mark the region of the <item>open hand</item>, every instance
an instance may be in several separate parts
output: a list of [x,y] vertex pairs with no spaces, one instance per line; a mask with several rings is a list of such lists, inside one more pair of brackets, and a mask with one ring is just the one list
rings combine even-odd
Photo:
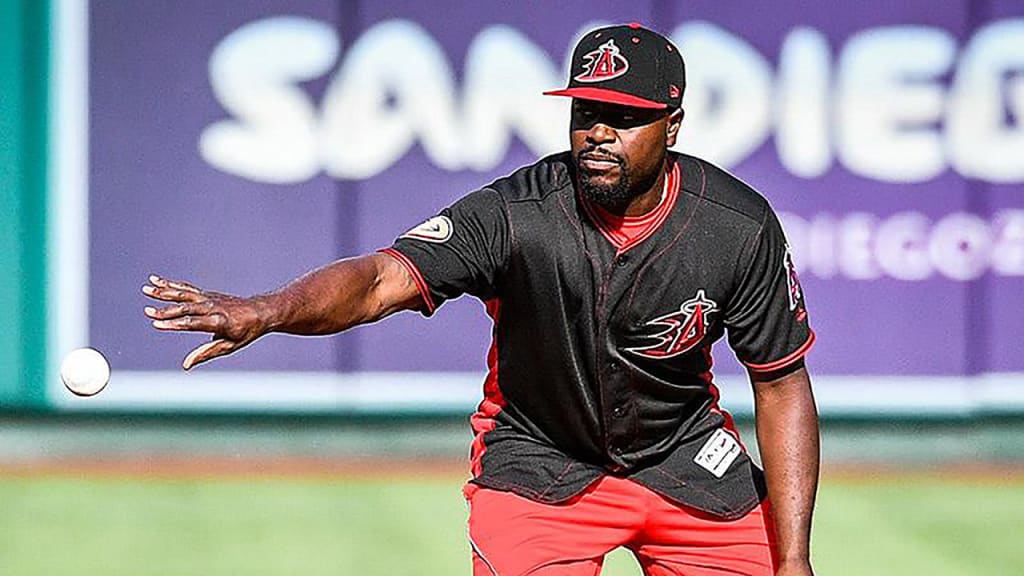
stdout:
[[212,339],[192,350],[185,358],[182,365],[186,371],[198,364],[236,351],[251,343],[268,331],[262,304],[258,298],[245,298],[203,290],[185,282],[169,280],[153,275],[142,289],[143,293],[154,299],[172,304],[158,308],[148,305],[143,311],[152,321],[152,326],[158,330],[204,332],[212,334]]

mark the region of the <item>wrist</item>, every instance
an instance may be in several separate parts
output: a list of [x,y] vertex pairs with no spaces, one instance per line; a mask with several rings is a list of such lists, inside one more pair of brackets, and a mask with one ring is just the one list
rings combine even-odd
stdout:
[[775,574],[782,576],[813,576],[814,572],[807,558],[799,559],[793,558],[789,560],[781,560],[776,567]]
[[283,305],[279,294],[271,293],[251,297],[250,301],[253,307],[261,335],[275,331],[281,327],[284,323]]
[[809,555],[803,554],[780,556],[778,561],[780,565],[810,565],[810,560]]

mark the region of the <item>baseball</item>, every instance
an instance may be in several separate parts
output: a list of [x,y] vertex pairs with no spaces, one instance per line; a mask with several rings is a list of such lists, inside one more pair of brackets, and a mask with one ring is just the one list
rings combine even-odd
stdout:
[[64,359],[61,365],[60,372],[61,379],[68,390],[79,396],[94,396],[104,389],[109,380],[111,371],[109,364],[104,356],[98,351],[92,348],[79,348],[69,353]]

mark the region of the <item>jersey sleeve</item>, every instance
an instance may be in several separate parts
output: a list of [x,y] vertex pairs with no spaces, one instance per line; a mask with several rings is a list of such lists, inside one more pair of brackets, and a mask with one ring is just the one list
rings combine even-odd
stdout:
[[749,369],[756,372],[766,372],[784,369],[801,360],[814,343],[815,335],[809,326],[804,296],[783,231],[775,214],[769,208],[745,267],[741,266],[741,279],[725,314],[725,321],[730,345],[741,362]]
[[400,236],[391,247],[381,251],[397,259],[407,269],[417,285],[423,300],[423,314],[429,316],[445,301],[468,293],[485,300],[496,295],[500,277],[508,258],[510,242],[510,232],[505,204],[496,191],[486,188],[467,195],[438,214]]

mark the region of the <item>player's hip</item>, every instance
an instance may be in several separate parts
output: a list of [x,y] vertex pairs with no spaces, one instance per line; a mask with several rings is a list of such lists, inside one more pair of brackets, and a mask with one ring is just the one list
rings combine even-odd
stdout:
[[468,485],[465,492],[470,506],[469,537],[474,550],[474,576],[493,574],[502,576],[529,575],[538,576],[548,573],[589,575],[597,573],[607,553],[621,546],[630,549],[649,576],[737,574],[773,575],[775,546],[774,525],[766,502],[739,519],[723,520],[674,502],[629,479],[603,475],[599,480],[571,499],[557,504],[543,503],[514,493]]

